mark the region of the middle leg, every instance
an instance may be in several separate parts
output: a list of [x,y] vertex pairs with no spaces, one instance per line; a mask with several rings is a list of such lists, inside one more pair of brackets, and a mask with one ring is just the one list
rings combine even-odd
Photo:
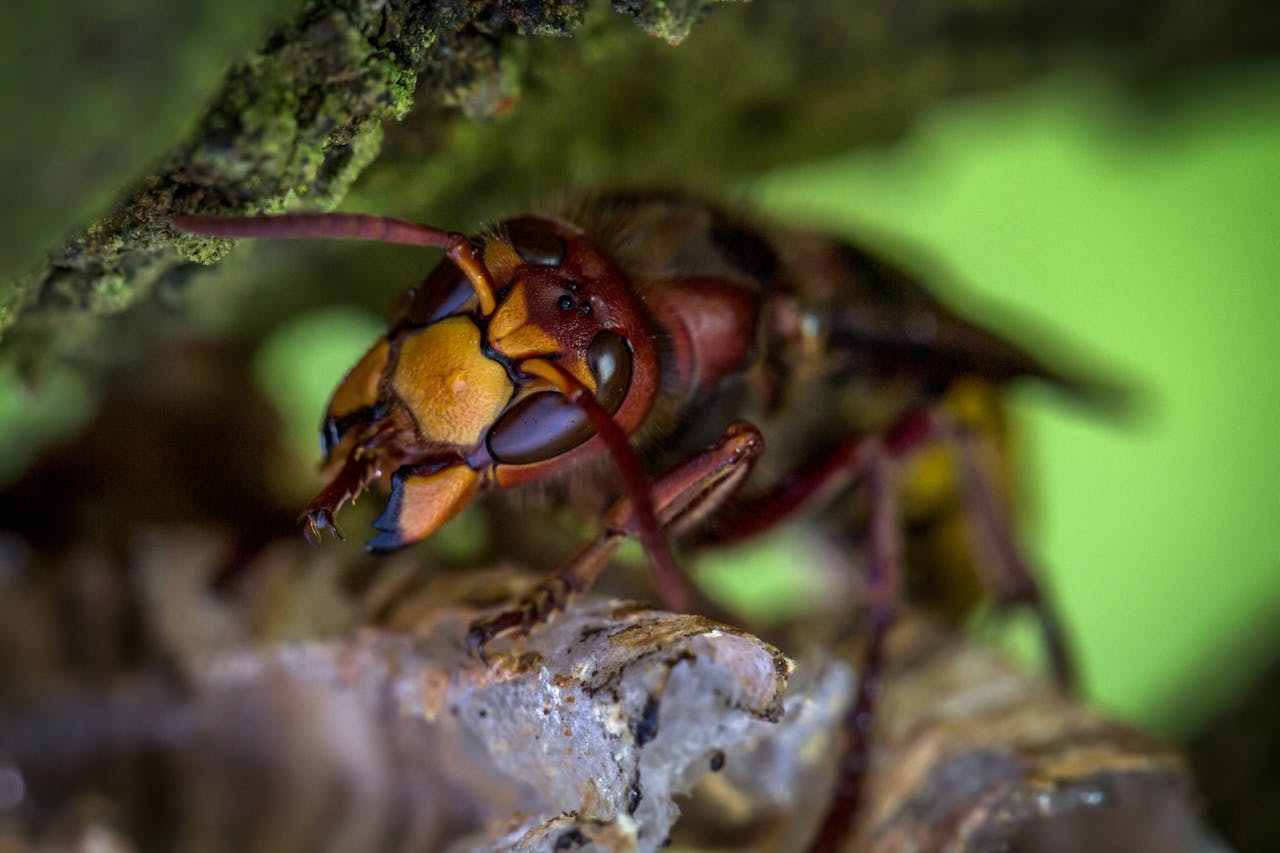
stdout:
[[[656,519],[662,527],[678,535],[714,512],[740,486],[764,448],[763,438],[755,425],[740,421],[730,425],[718,443],[710,449],[681,462],[659,476],[650,486]],[[515,631],[526,633],[564,609],[572,598],[588,591],[626,538],[637,534],[640,521],[630,498],[617,502],[606,515],[602,531],[510,608],[472,624],[468,636],[468,646],[480,657],[489,643],[500,636]]]

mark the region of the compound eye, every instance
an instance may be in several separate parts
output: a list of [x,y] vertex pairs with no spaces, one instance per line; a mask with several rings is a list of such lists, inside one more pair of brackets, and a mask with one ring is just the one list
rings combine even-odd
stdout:
[[609,414],[615,413],[621,405],[629,390],[632,368],[631,350],[624,338],[611,332],[603,331],[595,336],[588,348],[588,365],[597,382],[596,399]]
[[[569,402],[559,392],[547,391],[528,396],[510,408],[491,428],[488,439],[489,452],[498,462],[517,465],[537,463],[561,455],[588,440],[594,433],[587,414],[578,406]],[[629,390],[632,364],[630,348],[621,336],[606,331],[598,334],[588,348],[587,359],[597,384],[596,400],[611,415],[619,409]]]
[[421,286],[409,292],[408,300],[399,313],[402,320],[410,326],[418,327],[434,323],[459,311],[475,295],[475,291],[463,272],[451,262],[446,261],[439,264],[428,276]]
[[526,217],[509,221],[506,225],[507,236],[519,257],[527,264],[545,266],[556,266],[563,263],[566,255],[566,246],[562,238],[549,229],[549,223],[533,218]]

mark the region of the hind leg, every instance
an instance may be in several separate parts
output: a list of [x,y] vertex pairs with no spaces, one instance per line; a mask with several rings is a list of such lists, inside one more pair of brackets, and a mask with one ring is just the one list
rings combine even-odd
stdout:
[[941,412],[936,417],[939,432],[947,442],[955,448],[961,471],[961,478],[975,543],[980,553],[979,565],[983,570],[981,580],[996,603],[1002,607],[1026,605],[1035,613],[1052,673],[1058,684],[1069,691],[1076,685],[1076,673],[1066,638],[1052,606],[1018,544],[1007,508],[999,496],[978,439],[973,433]]

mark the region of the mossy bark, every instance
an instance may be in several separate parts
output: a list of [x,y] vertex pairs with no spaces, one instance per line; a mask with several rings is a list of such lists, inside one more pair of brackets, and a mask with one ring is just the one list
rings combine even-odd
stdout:
[[[714,9],[710,0],[614,0],[613,6],[660,40],[642,38],[623,17],[580,0],[440,0],[312,0],[227,72],[221,89],[194,128],[151,173],[135,181],[116,206],[26,272],[0,269],[0,358],[31,366],[62,355],[96,366],[122,357],[117,341],[140,353],[155,336],[150,294],[179,290],[195,266],[220,259],[230,244],[178,235],[167,223],[178,212],[246,212],[333,208],[354,189],[349,205],[464,228],[567,185],[661,181],[719,193],[758,169],[892,138],[929,104],[952,94],[1001,88],[1056,68],[1090,63],[1129,81],[1159,82],[1274,49],[1280,41],[1280,13],[1266,0],[1190,3],[1161,0],[1132,4],[1031,0],[966,3],[818,0],[803,4],[766,0]],[[291,284],[264,275],[255,285],[226,289],[242,300],[270,285],[273,310],[281,314],[338,297],[338,291],[301,275]],[[406,283],[398,279],[360,296],[378,305]],[[261,328],[276,314],[254,311],[246,321]]]

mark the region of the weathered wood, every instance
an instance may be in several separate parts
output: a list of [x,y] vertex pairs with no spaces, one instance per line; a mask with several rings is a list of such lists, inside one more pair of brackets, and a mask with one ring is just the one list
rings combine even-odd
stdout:
[[[89,831],[115,843],[172,849],[371,850],[656,850],[668,837],[704,848],[802,850],[825,806],[840,742],[838,724],[853,686],[850,668],[818,647],[788,656],[754,637],[696,616],[679,616],[601,599],[571,609],[547,628],[496,645],[486,664],[467,655],[464,640],[468,620],[529,582],[521,573],[479,571],[431,578],[412,558],[393,559],[356,595],[349,569],[322,554],[284,542],[260,552],[238,602],[211,596],[206,584],[230,553],[221,539],[180,527],[137,539],[129,566],[86,549],[51,564],[6,551],[11,584],[0,602],[0,768],[20,792],[0,830],[54,848]],[[866,803],[851,850],[1214,849],[1194,815],[1191,784],[1181,760],[1167,746],[1083,707],[954,633],[913,617],[894,632]]]

